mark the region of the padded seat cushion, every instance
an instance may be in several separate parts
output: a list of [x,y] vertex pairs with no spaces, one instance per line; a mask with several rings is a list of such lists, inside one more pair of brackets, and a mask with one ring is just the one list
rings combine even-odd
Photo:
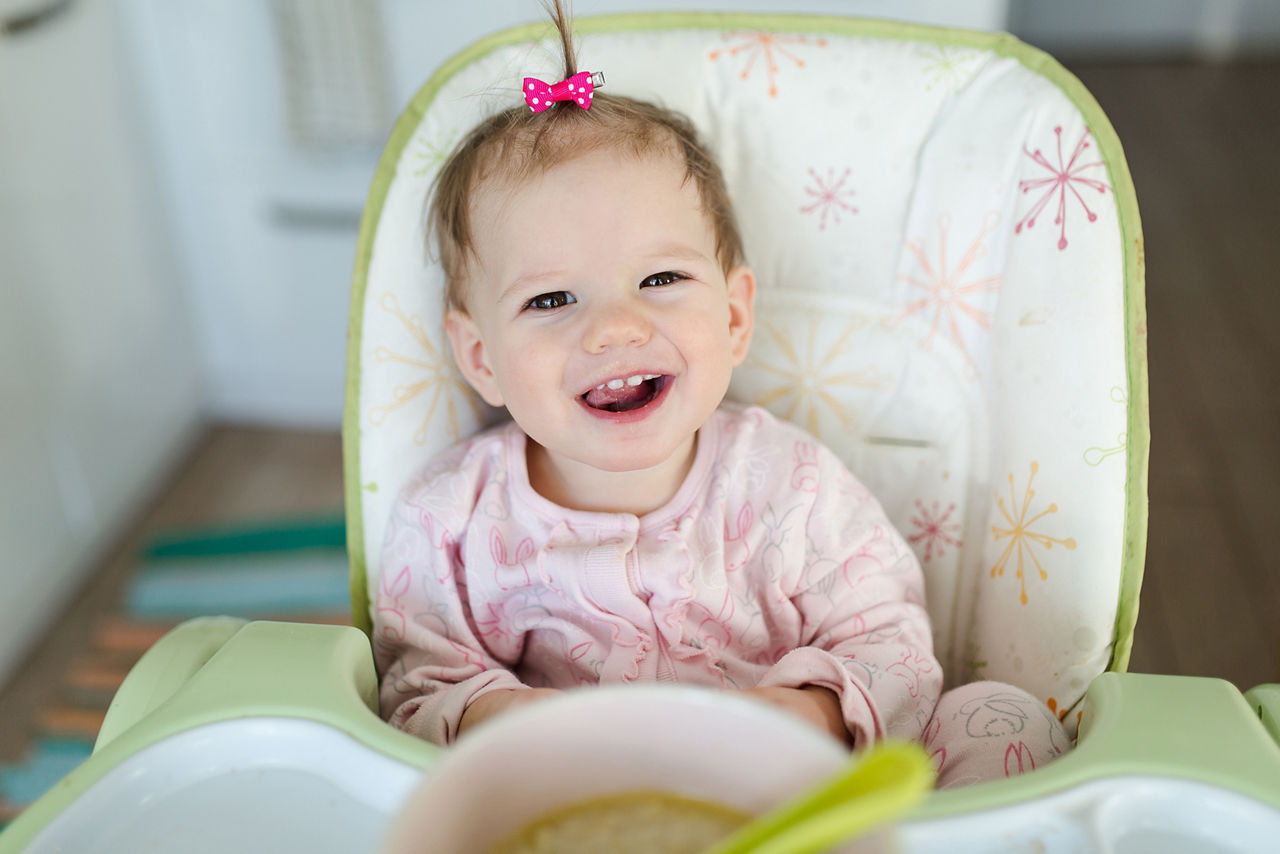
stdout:
[[[852,19],[666,14],[579,20],[579,68],[605,72],[607,91],[656,101],[690,115],[721,160],[758,281],[757,324],[749,361],[734,376],[730,397],[760,404],[810,430],[836,451],[877,496],[922,560],[938,652],[950,685],[983,677],[1013,682],[1042,697],[1074,728],[1076,706],[1093,677],[1127,662],[1143,561],[1147,446],[1145,347],[1140,230],[1130,177],[1111,125],[1082,86],[1048,56],[1005,36]],[[441,68],[406,111],[387,148],[366,211],[354,288],[346,439],[355,619],[367,626],[385,519],[400,486],[427,458],[499,417],[469,391],[451,363],[442,330],[442,274],[424,250],[423,206],[433,178],[448,150],[482,117],[520,102],[519,83],[526,74],[556,80],[556,47],[546,27],[527,27],[479,42]]]

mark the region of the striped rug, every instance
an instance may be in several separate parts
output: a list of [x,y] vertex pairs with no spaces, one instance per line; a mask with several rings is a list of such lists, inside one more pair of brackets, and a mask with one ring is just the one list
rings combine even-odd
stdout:
[[347,556],[345,550],[345,522],[340,516],[207,530],[172,532],[153,539],[139,556],[139,566],[116,612],[103,615],[95,625],[91,645],[62,673],[55,703],[39,712],[32,742],[21,762],[0,765],[0,828],[89,756],[112,696],[141,655],[175,625],[190,617],[216,615],[331,624],[350,624]]

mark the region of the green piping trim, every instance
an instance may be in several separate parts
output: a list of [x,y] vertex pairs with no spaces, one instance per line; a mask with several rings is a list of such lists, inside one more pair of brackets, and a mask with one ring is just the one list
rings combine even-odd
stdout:
[[[1147,486],[1149,431],[1143,245],[1136,196],[1119,139],[1101,107],[1080,81],[1052,57],[1010,35],[881,20],[811,15],[673,12],[621,14],[578,19],[574,24],[575,35],[665,29],[765,30],[915,41],[984,50],[1013,59],[1056,85],[1081,112],[1106,164],[1117,207],[1124,263],[1127,380],[1129,388],[1125,531],[1110,670],[1125,671],[1130,656],[1144,566],[1147,530]],[[353,618],[353,624],[370,632],[359,459],[359,398],[360,348],[367,275],[376,227],[397,163],[431,101],[446,82],[465,66],[505,46],[552,37],[548,22],[514,27],[479,40],[446,61],[417,92],[393,130],[380,161],[361,223],[353,282],[347,361],[348,371],[343,433]]]

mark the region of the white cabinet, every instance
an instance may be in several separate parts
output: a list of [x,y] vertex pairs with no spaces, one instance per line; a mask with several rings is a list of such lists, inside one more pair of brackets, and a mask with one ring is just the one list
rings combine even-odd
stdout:
[[[9,674],[111,539],[133,515],[191,437],[201,410],[202,385],[185,298],[179,285],[139,111],[115,3],[80,2],[26,30],[0,35],[0,336],[0,590],[0,682]],[[40,4],[7,2],[0,4],[0,19]]]

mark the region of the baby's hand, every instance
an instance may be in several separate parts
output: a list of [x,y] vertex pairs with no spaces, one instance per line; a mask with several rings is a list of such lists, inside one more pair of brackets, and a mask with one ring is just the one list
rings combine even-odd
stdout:
[[744,693],[770,703],[787,712],[797,716],[831,735],[851,749],[854,745],[845,724],[839,699],[835,692],[821,686],[809,685],[798,689],[783,687],[758,687],[749,689]]
[[561,691],[544,688],[530,688],[528,689],[505,689],[491,691],[479,697],[468,706],[459,722],[458,737],[487,720],[512,708],[558,695]]

